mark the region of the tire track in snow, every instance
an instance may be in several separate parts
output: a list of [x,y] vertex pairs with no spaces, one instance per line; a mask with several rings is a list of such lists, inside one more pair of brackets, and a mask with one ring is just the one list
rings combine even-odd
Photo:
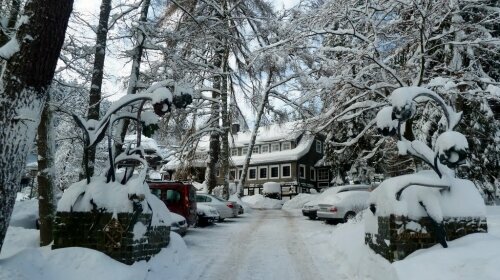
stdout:
[[197,279],[234,279],[235,275],[239,275],[244,267],[248,269],[248,264],[246,261],[247,255],[255,240],[253,236],[258,231],[269,214],[265,211],[250,223],[235,233],[235,238],[231,240],[226,249],[226,253],[223,261],[216,263],[216,259],[212,259],[210,262],[210,266],[215,265],[215,267],[209,268],[209,276],[203,274]]
[[289,236],[287,240],[287,249],[293,257],[297,271],[300,275],[299,279],[323,279],[323,277],[317,272],[318,270],[313,259],[310,254],[309,250],[303,241],[301,236],[297,232],[298,228],[295,221],[296,217],[289,212],[283,209],[283,212],[287,221]]

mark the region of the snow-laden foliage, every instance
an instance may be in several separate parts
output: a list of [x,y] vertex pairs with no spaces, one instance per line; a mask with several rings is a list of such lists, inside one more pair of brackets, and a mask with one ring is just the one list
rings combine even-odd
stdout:
[[[463,114],[464,121],[456,128],[471,140],[471,153],[468,160],[482,167],[477,169],[469,167],[463,173],[481,180],[479,170],[484,168],[488,175],[483,180],[491,185],[498,180],[493,166],[499,163],[498,152],[494,152],[498,144],[498,115],[493,114],[500,101],[491,89],[497,86],[499,81],[498,63],[500,50],[499,27],[498,18],[500,14],[498,2],[486,0],[474,1],[360,1],[349,0],[331,1],[307,1],[289,12],[280,30],[283,35],[274,45],[283,50],[293,49],[296,58],[302,61],[304,67],[315,70],[314,74],[299,80],[304,96],[310,99],[320,96],[323,106],[323,113],[312,122],[312,126],[329,132],[328,162],[344,175],[354,162],[367,162],[379,172],[388,168],[386,163],[391,161],[385,141],[379,139],[373,129],[375,113],[386,104],[389,93],[398,87],[415,86],[430,88],[439,93],[447,104],[456,106]],[[407,113],[426,116],[416,118],[416,122],[407,124],[406,135],[410,138],[415,137],[433,146],[440,129],[446,129],[447,124],[440,124],[441,115],[439,108],[427,99],[416,99],[418,109],[413,111],[413,104],[403,104],[408,107]]]

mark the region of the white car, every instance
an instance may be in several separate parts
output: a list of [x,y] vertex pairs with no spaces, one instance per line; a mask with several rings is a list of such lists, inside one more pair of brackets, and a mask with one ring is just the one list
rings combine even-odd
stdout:
[[327,195],[323,195],[319,200],[316,200],[318,206],[317,214],[316,214],[319,219],[334,223],[339,222],[344,222],[355,217],[360,212],[368,207],[368,199],[371,191],[371,187],[367,185],[350,185],[346,186],[335,187],[335,191],[331,191]]
[[220,216],[219,221],[221,221],[225,219],[225,218],[229,218],[234,217],[234,211],[233,213],[234,203],[230,202],[209,194],[198,194],[200,193],[196,194],[196,199],[197,205],[203,204],[206,205],[216,208],[219,213]]

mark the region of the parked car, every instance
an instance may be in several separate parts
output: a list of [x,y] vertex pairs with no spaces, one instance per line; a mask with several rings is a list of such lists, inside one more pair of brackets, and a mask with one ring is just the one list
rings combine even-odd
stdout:
[[[198,205],[203,204],[211,206],[215,208],[216,208],[219,213],[220,217],[219,221],[223,221],[226,217],[227,218],[235,217],[235,213],[234,210],[240,211],[236,208],[237,203],[225,200],[210,194],[202,194],[198,193],[197,195],[196,193],[196,201]],[[237,213],[236,211],[236,215],[237,217]]]
[[302,212],[303,216],[305,216],[312,220],[316,219],[317,217],[317,211],[319,208],[315,200],[307,202],[303,205]]
[[205,226],[211,224],[220,219],[220,217],[219,213],[216,208],[203,204],[199,204],[197,210],[197,221],[196,225],[201,226]]
[[304,204],[303,208],[302,209],[302,214],[310,219],[315,220],[317,217],[317,212],[319,208],[318,205],[322,199],[323,199],[329,196],[333,195],[343,188],[341,187],[331,187],[326,189],[322,192],[321,193],[316,195],[316,198]]
[[344,222],[355,217],[360,212],[368,207],[368,203],[367,203],[371,190],[370,186],[362,185],[350,185],[337,187],[338,188],[336,192],[322,197],[318,202],[317,216],[319,219],[334,223],[340,222]]
[[185,218],[189,226],[193,226],[196,224],[197,216],[196,189],[192,185],[179,182],[165,181],[148,181],[151,192],[163,201],[171,212],[177,213]]
[[186,219],[182,216],[173,212],[170,212],[170,216],[172,220],[171,225],[171,230],[177,233],[182,236],[183,236],[187,233],[187,229],[188,227]]

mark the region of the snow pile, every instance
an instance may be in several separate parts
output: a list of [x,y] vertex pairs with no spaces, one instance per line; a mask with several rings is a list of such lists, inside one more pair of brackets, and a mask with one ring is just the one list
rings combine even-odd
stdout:
[[347,223],[338,225],[328,237],[328,248],[334,249],[328,253],[336,259],[343,261],[339,262],[336,272],[340,275],[339,279],[375,279],[386,280],[407,279],[405,278],[398,278],[396,272],[389,262],[381,256],[372,251],[364,242],[365,233],[364,231],[363,222],[358,222],[354,220]]
[[[448,242],[449,248],[442,248],[439,244],[428,249],[419,250],[410,255],[403,260],[390,263],[381,256],[373,252],[364,242],[364,236],[363,221],[351,221],[334,228],[330,234],[323,233],[313,238],[317,239],[315,243],[328,245],[324,252],[328,252],[328,258],[333,257],[337,260],[343,260],[337,263],[336,270],[340,279],[378,279],[382,280],[393,279],[418,280],[422,279],[437,280],[473,279],[498,279],[498,272],[496,265],[500,260],[500,238],[491,234],[483,233],[473,234]],[[363,213],[365,218],[367,213]],[[497,211],[500,211],[500,206]]]
[[284,201],[268,198],[260,194],[257,194],[255,195],[242,197],[241,200],[250,207],[254,209],[281,209]]
[[299,194],[283,204],[283,209],[300,209],[307,203],[317,198],[319,196],[316,194],[311,194],[301,193]]
[[281,193],[281,186],[279,183],[273,182],[267,182],[263,184],[263,192],[267,194],[272,193]]
[[16,201],[12,214],[9,226],[20,227],[28,229],[36,229],[36,219],[38,219],[38,201],[39,200],[35,199],[30,200]]
[[105,209],[108,213],[133,212],[133,203],[129,198],[131,194],[140,197],[145,197],[140,203],[144,213],[151,213],[151,208],[153,213],[152,220],[152,225],[170,225],[169,212],[165,204],[150,192],[149,187],[145,182],[140,182],[136,179],[132,179],[125,185],[115,182],[106,183],[104,177],[93,177],[89,185],[84,180],[73,184],[65,191],[57,206],[57,211],[64,212],[89,212],[95,207],[98,209]]
[[[48,246],[39,248],[34,235],[21,234],[26,230],[10,227],[7,237],[7,253],[3,249],[0,258],[0,279],[26,279],[49,280],[64,280],[68,279],[79,280],[91,279],[95,280],[118,279],[124,280],[147,279],[164,279],[166,274],[171,279],[186,279],[190,271],[189,262],[184,261],[188,258],[187,248],[182,238],[177,233],[171,233],[169,246],[156,255],[149,262],[141,261],[129,266],[116,261],[100,252],[86,248],[74,247],[52,250]],[[13,254],[9,246],[22,248]],[[24,237],[21,239],[15,239],[19,235]]]
[[[419,173],[390,178],[381,183],[371,194],[368,204],[376,204],[376,216],[388,216],[392,214],[407,216],[412,219],[418,219],[429,215],[439,222],[445,217],[484,217],[486,213],[485,203],[472,182],[468,180],[453,178],[448,178],[440,179],[434,171],[421,171]],[[418,184],[451,186],[451,190],[440,192],[440,189],[420,186]],[[401,193],[400,201],[396,199],[396,195],[401,189],[407,185],[411,185]],[[421,200],[426,207],[428,214],[420,204]]]
[[448,241],[449,248],[445,249],[438,245],[432,247],[428,249],[417,251],[406,258],[393,264],[400,278],[405,280],[422,279],[499,279],[497,266],[500,261],[500,238],[487,234],[479,233],[469,235],[453,241]]

